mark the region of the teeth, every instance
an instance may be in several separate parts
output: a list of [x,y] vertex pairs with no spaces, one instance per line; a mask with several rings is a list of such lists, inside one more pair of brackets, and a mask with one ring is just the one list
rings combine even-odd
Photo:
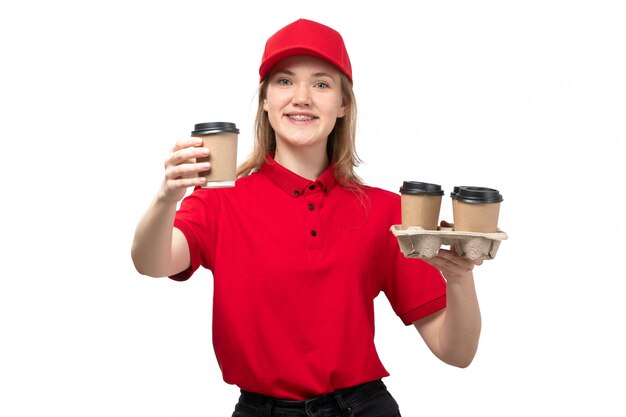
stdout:
[[314,118],[310,116],[300,115],[294,115],[288,117],[294,120],[301,121],[313,120],[312,119]]

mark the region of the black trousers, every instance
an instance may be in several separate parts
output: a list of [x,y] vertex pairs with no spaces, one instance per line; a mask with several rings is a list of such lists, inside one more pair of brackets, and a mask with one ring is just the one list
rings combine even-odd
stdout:
[[289,401],[276,399],[272,397],[241,390],[240,398],[231,417],[400,417],[398,404],[388,391],[384,383],[380,380],[370,382],[349,388],[338,390],[330,394],[303,401]]

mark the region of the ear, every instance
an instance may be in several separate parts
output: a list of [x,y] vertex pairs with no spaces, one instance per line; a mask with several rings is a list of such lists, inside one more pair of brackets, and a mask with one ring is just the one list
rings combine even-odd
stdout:
[[337,114],[337,118],[341,118],[345,116],[346,114],[347,109],[348,105],[347,101],[344,96],[343,98],[342,96],[342,102]]
[[268,101],[266,97],[263,101],[263,107],[264,111],[268,112],[269,110]]

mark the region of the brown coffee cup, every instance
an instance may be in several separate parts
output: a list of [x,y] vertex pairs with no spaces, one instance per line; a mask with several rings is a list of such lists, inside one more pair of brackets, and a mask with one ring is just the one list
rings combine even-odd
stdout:
[[412,181],[404,181],[402,187],[400,188],[402,217],[402,227],[405,228],[413,226],[417,226],[427,230],[437,230],[442,198],[444,192],[440,185],[428,183]]
[[464,231],[486,233],[490,233],[497,232],[500,204],[504,200],[498,190],[483,187],[467,186],[456,186],[451,194],[455,231]]
[[237,143],[239,131],[234,123],[224,122],[212,122],[196,124],[191,136],[202,138],[204,147],[208,148],[210,152],[209,156],[204,158],[198,158],[196,162],[210,162],[211,166],[210,170],[199,173],[200,176],[204,176],[208,181],[202,187],[207,188],[232,187],[235,185],[237,165]]

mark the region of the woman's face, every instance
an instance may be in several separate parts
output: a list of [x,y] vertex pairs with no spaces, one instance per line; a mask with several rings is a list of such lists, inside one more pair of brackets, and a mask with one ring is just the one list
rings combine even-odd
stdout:
[[326,150],[327,137],[333,129],[337,119],[345,115],[346,108],[342,94],[340,75],[340,71],[325,61],[311,56],[301,55],[288,58],[277,64],[273,69],[268,79],[267,93],[263,106],[268,115],[269,121],[275,132],[277,149],[283,146]]

